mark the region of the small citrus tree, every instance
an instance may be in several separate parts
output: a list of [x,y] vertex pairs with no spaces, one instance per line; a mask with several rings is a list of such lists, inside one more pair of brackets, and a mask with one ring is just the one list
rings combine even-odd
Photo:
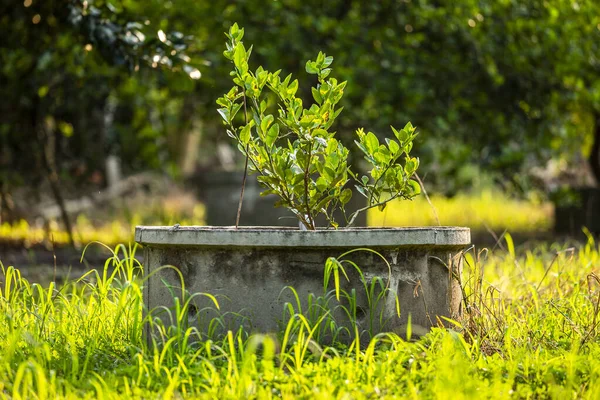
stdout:
[[[235,23],[226,35],[228,39],[225,57],[232,61],[234,68],[231,72],[234,85],[228,93],[217,100],[219,113],[227,127],[227,134],[237,142],[239,150],[245,155],[250,172],[258,174],[258,180],[265,189],[262,194],[275,194],[280,198],[276,205],[286,207],[294,213],[306,229],[315,230],[315,216],[324,214],[331,226],[337,228],[339,224],[334,220],[333,212],[339,208],[350,226],[359,213],[374,207],[385,208],[387,202],[398,198],[411,199],[421,191],[418,183],[411,179],[418,167],[419,159],[409,156],[416,133],[409,121],[401,131],[391,127],[395,137],[381,144],[374,133],[358,129],[356,143],[371,166],[370,175],[360,176],[352,171],[348,163],[349,150],[337,139],[330,128],[343,109],[337,106],[342,97],[346,83],[330,77],[333,58],[320,52],[315,60],[306,62],[306,72],[317,76],[318,84],[311,90],[315,102],[306,109],[301,99],[295,96],[300,83],[290,75],[280,78],[281,69],[271,73],[260,66],[254,72],[250,70],[249,63],[252,47],[246,48],[242,41],[244,30]],[[344,210],[353,193],[346,186],[351,179],[358,192],[367,198],[367,205],[349,215]],[[265,93],[265,88],[275,94],[277,114],[270,113],[273,107]],[[235,118],[241,110],[244,118]]]

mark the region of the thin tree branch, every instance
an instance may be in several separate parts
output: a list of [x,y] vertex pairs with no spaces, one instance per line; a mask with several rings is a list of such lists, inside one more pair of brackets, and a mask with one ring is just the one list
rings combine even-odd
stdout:
[[[246,182],[248,166],[248,145],[246,145],[244,170],[242,183],[239,201],[235,226],[238,230],[241,213]],[[246,96],[244,91],[243,97],[245,124],[248,124],[247,110],[246,103]]]
[[424,195],[426,199],[433,211],[438,226],[442,226],[441,225],[438,214],[436,209],[432,203],[428,195],[424,185],[417,173],[415,171],[414,175],[420,185]]

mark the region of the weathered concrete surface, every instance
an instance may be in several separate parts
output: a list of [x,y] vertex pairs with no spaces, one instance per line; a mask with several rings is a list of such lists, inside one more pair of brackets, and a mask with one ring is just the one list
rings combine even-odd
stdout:
[[470,243],[470,229],[458,227],[440,227],[422,228],[418,227],[400,228],[369,228],[323,229],[315,231],[302,231],[296,228],[274,227],[238,227],[184,226],[175,227],[147,226],[137,226],[135,236],[137,243],[155,246],[208,246],[251,247],[310,248],[315,247],[320,248],[387,247],[439,247],[462,248]]
[[[470,244],[470,233],[468,228],[437,227],[433,228],[402,228],[305,231],[275,228],[178,227],[136,227],[136,240],[145,246],[146,276],[150,275],[145,288],[145,300],[148,310],[173,306],[173,294],[181,296],[180,272],[188,293],[209,293],[217,297],[220,307],[218,313],[207,296],[194,297],[189,318],[192,323],[201,325],[201,330],[207,332],[210,318],[228,313],[223,319],[227,329],[237,329],[241,323],[250,331],[265,332],[277,331],[285,321],[283,305],[287,302],[297,305],[290,287],[294,288],[302,302],[302,309],[306,311],[309,295],[321,296],[324,292],[323,283],[325,263],[328,257],[338,257],[345,252],[357,248],[370,248],[384,256],[390,266],[376,254],[365,250],[355,252],[343,258],[355,262],[363,272],[368,286],[374,279],[380,278],[389,289],[387,294],[375,307],[368,307],[368,299],[358,273],[348,264],[344,265],[350,279],[347,283],[341,274],[341,286],[346,292],[356,289],[357,319],[360,330],[403,332],[410,313],[412,324],[426,329],[438,323],[438,317],[459,318],[462,297],[459,279],[462,268],[461,252]],[[339,308],[334,313],[336,320],[343,325],[349,327],[348,319]],[[401,315],[397,316],[394,292],[398,297]],[[155,271],[166,264],[176,267]],[[348,307],[348,300],[341,298],[341,304]],[[332,277],[328,290],[334,288]],[[380,315],[385,324],[380,323]]]

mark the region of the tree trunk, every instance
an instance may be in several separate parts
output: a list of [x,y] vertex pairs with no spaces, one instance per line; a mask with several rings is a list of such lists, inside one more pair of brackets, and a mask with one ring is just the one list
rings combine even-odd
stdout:
[[9,222],[9,223],[13,222],[14,218],[14,206],[8,193],[5,189],[5,184],[0,180],[0,225],[5,222]]
[[55,160],[54,131],[53,127],[49,126],[44,122],[40,123],[37,119],[37,113],[34,112],[33,121],[34,127],[37,131],[38,139],[40,146],[39,150],[41,154],[42,163],[54,197],[60,209],[63,222],[69,238],[69,244],[75,248],[72,225],[65,206],[64,198],[62,194],[60,180],[58,174]]
[[202,138],[204,127],[201,119],[196,116],[197,104],[193,95],[189,95],[185,97],[180,114],[180,121],[183,121],[177,128],[177,140],[179,143],[179,148],[176,157],[181,171],[184,178],[188,178],[192,176],[196,170],[198,155],[198,151]]
[[72,225],[68,214],[65,207],[65,203],[60,188],[60,181],[57,173],[55,169],[51,167],[46,164],[47,175],[53,194],[58,205],[61,211],[62,219],[66,230],[68,234],[69,241],[70,247],[75,247]]
[[107,154],[104,160],[105,181],[109,190],[113,190],[119,183],[122,179],[122,162],[117,150],[117,142],[116,133],[114,130],[114,124],[115,114],[118,106],[118,102],[114,96],[109,95],[106,100],[103,108],[104,114],[102,132],[105,141],[108,142],[107,150]]
[[594,115],[595,119],[593,143],[589,159],[589,163],[597,186],[600,186],[600,112],[595,112]]

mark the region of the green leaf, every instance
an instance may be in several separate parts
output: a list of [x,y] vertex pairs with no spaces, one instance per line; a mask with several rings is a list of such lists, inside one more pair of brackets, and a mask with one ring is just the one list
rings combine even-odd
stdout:
[[305,67],[306,72],[310,74],[316,74],[320,71],[319,70],[316,65],[315,62],[308,60]]
[[322,137],[317,136],[313,136],[317,143],[318,142],[321,146],[326,148],[328,145],[327,141]]
[[260,196],[262,197],[274,194],[276,195],[278,194],[275,190],[269,189],[267,190],[263,190],[265,191],[260,192]]
[[235,38],[239,31],[239,27],[237,23],[235,23],[230,27],[229,31],[229,35],[233,38]]
[[372,154],[376,152],[379,147],[379,142],[376,136],[371,132],[369,132],[364,138],[364,143],[368,153]]
[[328,195],[317,203],[318,204],[313,204],[310,206],[316,210],[321,210],[326,213],[326,209],[332,201],[333,201],[334,197],[330,195]]
[[257,177],[257,181],[258,181],[263,184],[269,186],[267,185],[272,185],[276,186],[279,182],[280,181],[276,178],[271,176],[262,175]]
[[352,196],[352,191],[349,189],[344,189],[341,194],[339,198],[339,200],[343,206],[344,205],[347,204],[350,200]]
[[244,47],[242,43],[238,43],[234,51],[233,59],[235,67],[243,74],[244,72],[244,64],[246,65],[245,69],[247,70],[246,52]]
[[227,108],[219,108],[217,111],[221,116],[224,121],[229,124],[230,122],[230,110]]
[[269,147],[270,147],[274,144],[278,137],[279,133],[279,124],[273,124],[268,130],[268,131],[265,137],[265,144]]
[[331,116],[330,120],[332,123],[340,114],[343,111],[344,107],[340,107],[334,112],[332,118]]
[[325,151],[327,155],[334,153],[338,148],[338,141],[334,138],[329,138],[327,144]]
[[258,83],[260,89],[262,89],[266,83],[267,79],[268,73],[267,71],[263,71],[256,74]]
[[407,184],[411,187],[413,195],[415,195],[415,196],[421,193],[421,188],[418,182],[417,182],[413,180],[408,180]]
[[297,79],[293,81],[292,81],[288,88],[287,87],[287,92],[290,97],[295,95],[298,89],[298,81]]
[[236,100],[237,98],[241,96],[241,93],[238,93],[238,88],[237,86],[233,86],[226,95],[225,97],[229,100],[232,101]]
[[293,185],[296,185],[303,181],[304,177],[304,173],[300,172],[301,173],[295,173],[291,181],[292,186]]
[[323,129],[319,128],[318,128],[313,131],[312,135],[316,137],[327,138],[325,137],[329,136],[329,132]]
[[368,154],[368,152],[365,146],[361,143],[355,140],[355,143],[357,146],[363,153]]
[[251,120],[248,124],[243,127],[240,133],[240,140],[242,144],[246,145],[249,143],[251,136],[251,131],[252,125],[255,123]]
[[320,192],[326,191],[329,185],[327,180],[323,177],[319,177],[316,182],[317,190]]
[[331,72],[331,68],[326,68],[322,70],[321,70],[319,74],[319,76],[322,80],[323,79],[327,78]]
[[410,136],[408,132],[404,129],[400,130],[401,131],[396,130],[392,125],[391,128],[394,134],[400,143],[402,144],[409,139]]
[[225,97],[222,97],[217,100],[217,104],[223,107],[228,107],[231,102]]
[[336,175],[334,170],[327,166],[325,166],[323,170],[324,174],[324,176],[328,182],[332,182]]
[[273,122],[274,120],[274,116],[269,114],[264,117],[260,123],[260,127],[262,132],[266,134],[269,127]]
[[367,191],[364,187],[359,185],[355,185],[355,187],[360,194],[366,198],[369,198]]
[[336,187],[343,186],[347,181],[346,179],[347,175],[343,173],[338,173],[334,178],[331,183],[331,185]]
[[321,105],[323,101],[323,99],[319,92],[319,90],[313,87],[311,90],[312,92],[313,97],[317,103],[317,104]]
[[237,103],[239,104],[233,104],[230,111],[230,117],[229,115],[230,121],[233,121],[234,118],[241,108],[242,106],[242,104]]
[[380,163],[383,164],[388,164],[391,160],[391,155],[388,149],[388,148],[383,145],[380,145],[377,151],[374,155],[375,159]]
[[300,125],[304,128],[308,128],[312,126],[315,119],[315,116],[313,115],[304,115],[299,122],[300,122]]
[[395,140],[386,138],[386,141],[388,145],[389,151],[390,151],[392,155],[396,155],[400,148],[398,143]]
[[323,52],[319,52],[316,60],[316,64],[320,67],[322,67],[325,60],[325,54]]
[[405,168],[404,168],[407,175],[410,176],[417,170],[419,161],[418,162],[418,158],[409,158],[411,159],[407,159],[406,163]]
[[289,74],[281,83],[282,88],[283,88],[287,89],[287,85],[288,87],[290,81],[292,77],[292,74]]

